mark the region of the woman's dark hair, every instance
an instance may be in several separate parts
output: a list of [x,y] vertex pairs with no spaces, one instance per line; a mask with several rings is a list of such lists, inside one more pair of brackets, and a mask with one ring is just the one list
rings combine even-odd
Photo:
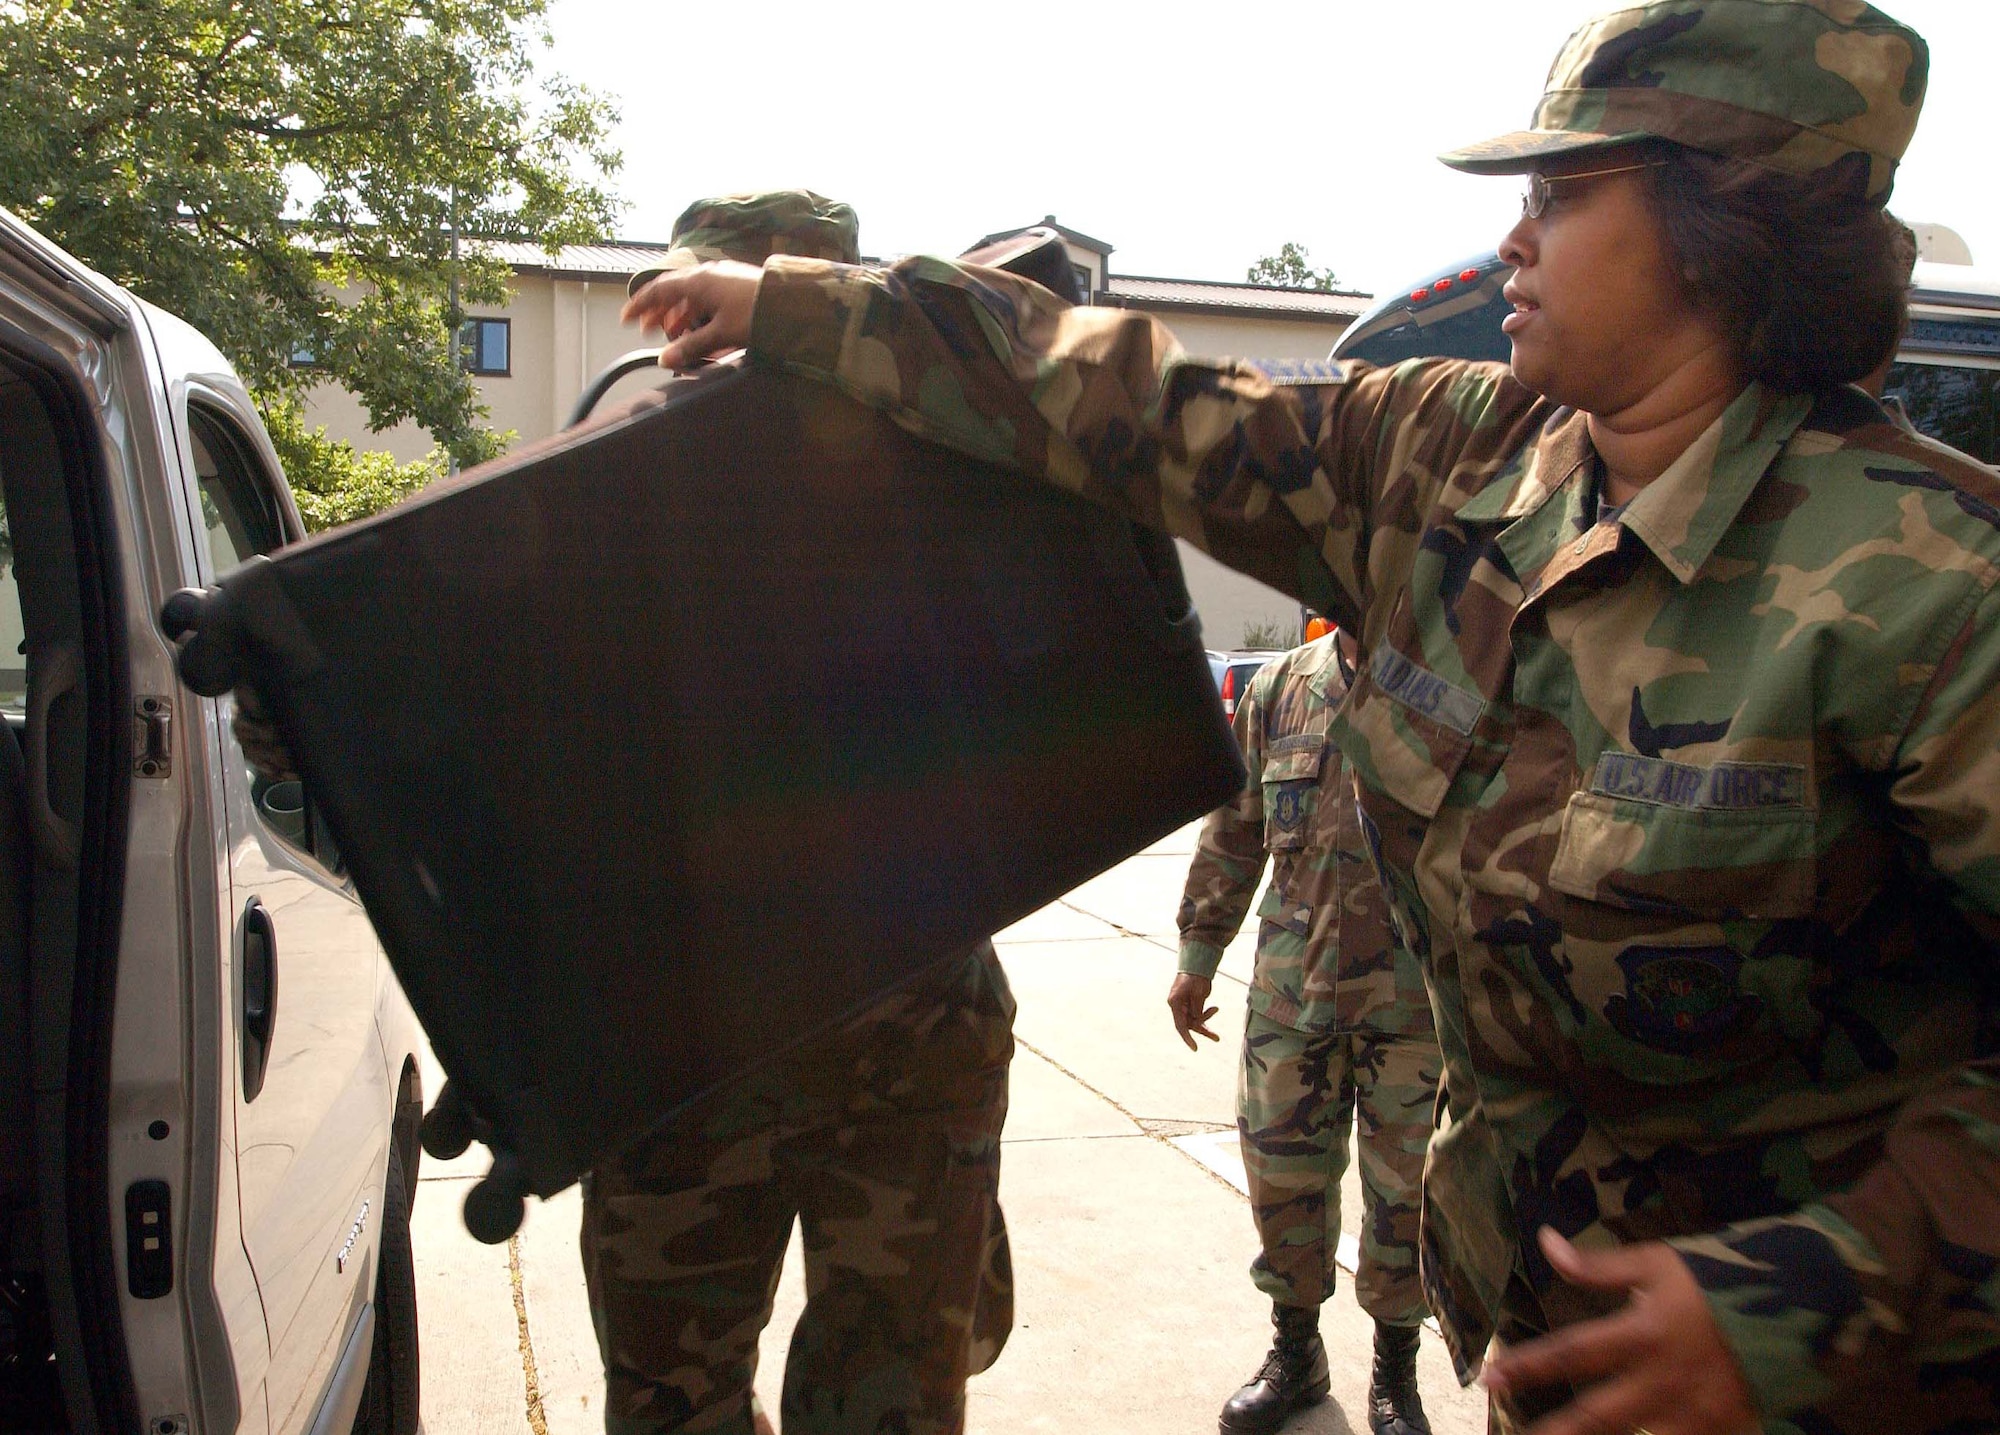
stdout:
[[1818,392],[1865,378],[1892,357],[1903,333],[1914,248],[1909,229],[1880,206],[1860,198],[1845,184],[1791,174],[1670,144],[1649,146],[1662,163],[1651,172],[1653,200],[1667,243],[1693,304],[1721,320],[1745,374],[1781,392]]

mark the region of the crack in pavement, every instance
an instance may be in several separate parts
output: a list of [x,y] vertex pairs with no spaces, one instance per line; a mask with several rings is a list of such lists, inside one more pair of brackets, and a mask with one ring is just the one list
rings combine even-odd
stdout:
[[1045,1061],[1059,1072],[1113,1108],[1139,1128],[1140,1134],[1173,1150],[1208,1177],[1240,1199],[1247,1199],[1235,1185],[1189,1153],[1174,1144],[1171,1139],[1148,1128],[1147,1123],[1115,1098],[1096,1087],[1048,1053],[1017,1034],[1014,1039],[1018,1045]]
[[532,1435],[549,1435],[540,1389],[525,1297],[523,1273],[521,1265],[519,1235],[508,1236],[506,1243],[511,1291],[517,1322],[519,1350],[522,1360],[526,1401],[526,1416]]
[[[1079,914],[1101,922],[1110,927],[1120,936],[1137,940],[1178,955],[1178,945],[1156,936],[1126,927],[1109,917],[1080,906],[1066,899],[1059,899],[1059,904]],[[1242,979],[1219,969],[1212,980],[1222,980],[1232,982],[1247,989],[1249,984]],[[1104,940],[1102,937],[1053,939],[1073,941]]]
[[[1242,1189],[1185,1147],[1175,1138],[1198,1134],[1218,1133],[1230,1129],[1221,1123],[1165,1118],[1143,1118],[1016,1032],[1016,1042],[1134,1123],[1140,1134],[1170,1148],[1212,1180],[1245,1202],[1249,1198]],[[1134,938],[1167,950],[1178,950],[1161,941],[1127,928],[1108,918],[1064,900],[1060,904],[1112,927],[1123,937]],[[1357,1239],[1343,1231],[1336,1245],[1335,1262],[1354,1276],[1359,1265],[1358,1242],[1351,1250],[1347,1245]],[[1217,976],[1247,987],[1240,979],[1218,971]],[[1426,1318],[1425,1325],[1437,1332],[1434,1318]],[[1044,1139],[1106,1139],[1104,1138],[1039,1138]],[[1358,1128],[1353,1139],[1359,1141]]]

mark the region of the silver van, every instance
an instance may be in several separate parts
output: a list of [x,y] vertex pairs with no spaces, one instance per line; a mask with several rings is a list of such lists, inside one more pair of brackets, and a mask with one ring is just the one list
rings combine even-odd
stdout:
[[167,596],[304,535],[299,517],[252,402],[217,349],[186,324],[134,298],[0,210],[0,717],[0,1248],[0,1429],[77,1432],[415,1432],[419,1358],[408,1218],[417,1179],[420,1033],[334,849],[295,785],[257,779],[230,734],[230,706],[183,689],[156,616]]

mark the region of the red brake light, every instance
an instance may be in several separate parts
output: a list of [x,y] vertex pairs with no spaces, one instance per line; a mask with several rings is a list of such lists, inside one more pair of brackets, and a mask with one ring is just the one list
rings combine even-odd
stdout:
[[1233,716],[1235,707],[1235,695],[1236,675],[1234,667],[1225,669],[1220,691],[1220,695],[1225,714]]

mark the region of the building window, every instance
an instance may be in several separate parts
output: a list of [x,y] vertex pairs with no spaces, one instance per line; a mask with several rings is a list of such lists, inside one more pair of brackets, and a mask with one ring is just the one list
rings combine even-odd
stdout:
[[461,365],[471,374],[481,376],[506,376],[510,374],[510,320],[502,318],[475,318],[465,320],[461,325],[459,343]]
[[318,367],[318,357],[316,351],[309,343],[302,342],[294,346],[290,356],[290,363],[292,367],[305,368]]
[[1089,268],[1079,265],[1072,265],[1079,291],[1087,301],[1094,292],[1093,275]]

